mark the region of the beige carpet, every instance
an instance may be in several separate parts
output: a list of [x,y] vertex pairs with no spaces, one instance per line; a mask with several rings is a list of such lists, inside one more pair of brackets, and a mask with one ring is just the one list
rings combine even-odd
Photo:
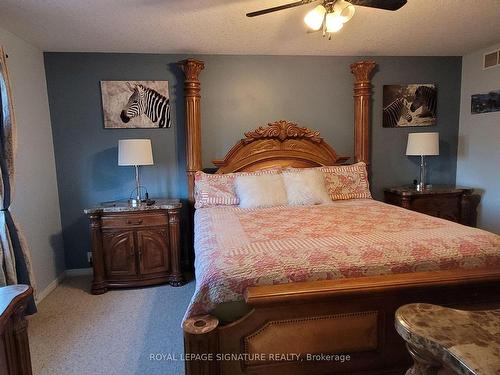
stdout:
[[167,285],[154,287],[111,291],[103,295],[95,296],[89,293],[91,276],[68,278],[39,304],[39,312],[29,320],[30,346],[34,375],[94,375],[98,374],[115,375],[153,375],[157,374],[168,375],[184,374],[184,366],[182,361],[150,361],[150,354],[162,353],[173,354],[178,358],[183,351],[182,331],[180,327],[182,318],[194,290],[194,281],[178,289]]

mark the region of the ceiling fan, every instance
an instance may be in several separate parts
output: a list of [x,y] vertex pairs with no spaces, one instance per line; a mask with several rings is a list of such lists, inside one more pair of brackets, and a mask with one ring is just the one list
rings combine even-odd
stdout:
[[[306,14],[304,21],[311,31],[323,31],[323,36],[328,35],[330,40],[332,34],[342,29],[343,25],[352,18],[355,12],[354,5],[381,9],[393,11],[398,10],[406,4],[408,0],[321,0],[320,4]],[[306,5],[319,0],[301,0],[295,2],[252,12],[246,14],[247,17],[254,17],[299,6]]]

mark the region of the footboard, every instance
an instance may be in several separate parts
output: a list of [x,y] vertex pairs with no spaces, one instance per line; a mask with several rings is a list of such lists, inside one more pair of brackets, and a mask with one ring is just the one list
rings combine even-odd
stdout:
[[394,314],[397,308],[405,303],[422,302],[458,307],[500,304],[500,296],[497,292],[500,280],[500,269],[488,270],[470,270],[425,272],[406,274],[252,287],[247,290],[245,298],[252,311],[239,320],[224,326],[219,325],[217,319],[209,315],[191,318],[185,322],[184,331],[187,375],[216,374],[232,375],[245,374],[274,375],[289,374],[402,374],[412,364],[403,342],[394,329]]

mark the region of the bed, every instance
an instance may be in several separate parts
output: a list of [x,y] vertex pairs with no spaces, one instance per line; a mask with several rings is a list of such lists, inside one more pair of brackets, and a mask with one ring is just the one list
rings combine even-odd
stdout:
[[[360,374],[401,374],[411,364],[403,343],[394,328],[394,312],[400,305],[411,302],[425,302],[453,306],[482,306],[500,302],[498,291],[500,276],[500,237],[486,232],[366,199],[355,199],[325,205],[297,207],[276,207],[252,210],[233,207],[204,208],[194,212],[197,289],[183,322],[187,374]],[[214,162],[220,173],[255,171],[271,167],[293,167],[300,168],[344,164],[348,158],[340,156],[323,140],[318,132],[287,121],[277,121],[249,132],[228,152],[225,158]],[[199,75],[204,66],[200,60],[186,60],[180,63],[186,77],[185,90],[187,118],[187,167],[190,202],[194,200],[194,175],[201,169],[200,116],[200,88]],[[370,164],[369,140],[371,93],[370,77],[375,65],[371,60],[350,65],[355,78],[354,99],[355,161]],[[225,304],[234,304],[230,309],[219,308]]]
[[488,267],[500,267],[500,237],[490,233],[369,199],[352,199],[311,206],[283,206],[255,209],[243,209],[232,206],[201,208],[195,213],[195,244],[196,254],[195,265],[197,284],[196,292],[186,313],[185,319],[214,312],[218,319],[223,322],[233,321],[248,309],[237,308],[236,315],[225,317],[218,305],[244,301],[245,290],[250,286],[280,284],[318,280],[325,280],[404,273]]

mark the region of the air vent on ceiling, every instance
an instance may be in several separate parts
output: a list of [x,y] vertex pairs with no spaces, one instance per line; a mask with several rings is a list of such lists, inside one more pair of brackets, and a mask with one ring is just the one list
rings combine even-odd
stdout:
[[500,51],[492,51],[494,52],[490,52],[483,55],[483,69],[489,69],[495,67],[500,66]]

